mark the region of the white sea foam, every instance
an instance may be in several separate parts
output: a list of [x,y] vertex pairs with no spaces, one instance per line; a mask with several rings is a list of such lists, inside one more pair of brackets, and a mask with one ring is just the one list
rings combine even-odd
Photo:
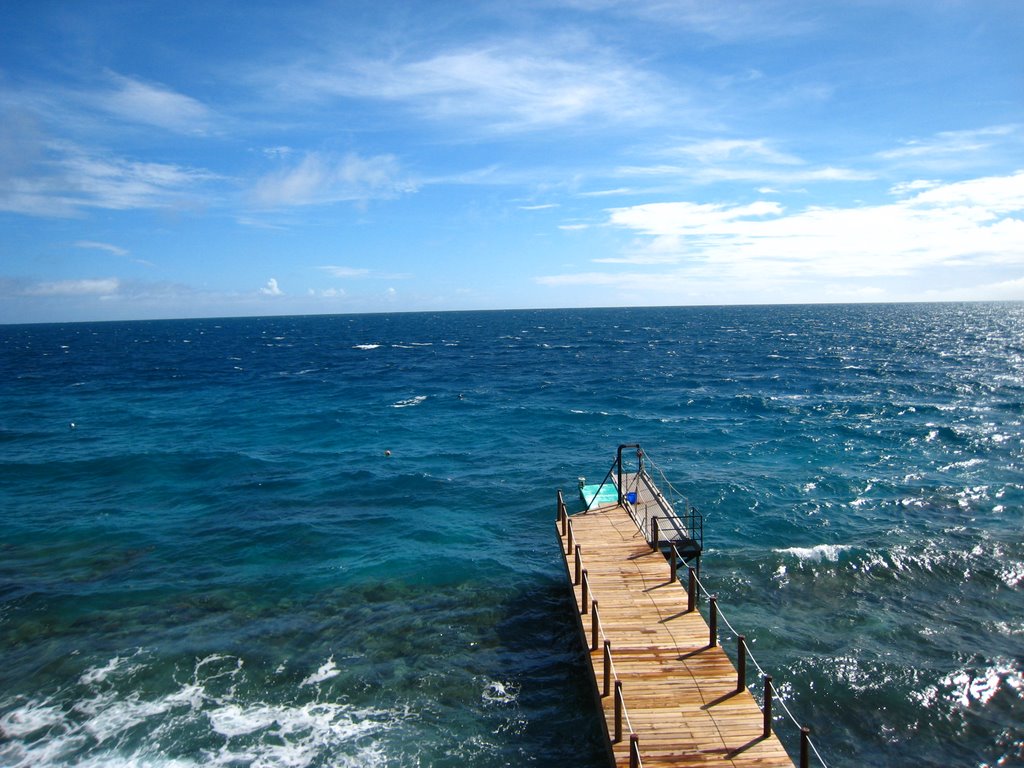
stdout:
[[32,700],[19,707],[12,710],[0,717],[0,735],[7,739],[19,739],[62,723],[64,716],[60,706],[44,701],[38,701]]
[[301,685],[305,686],[314,685],[332,678],[338,676],[340,672],[335,663],[333,655],[324,664],[320,666],[316,672],[310,675],[302,681]]
[[[299,700],[301,687],[338,675],[333,658],[279,701],[246,700],[237,694],[235,684],[244,678],[242,659],[214,654],[195,663],[192,680],[178,684],[162,695],[119,690],[125,670],[145,667],[141,662],[129,665],[129,658],[117,656],[82,673],[76,685],[89,686],[89,696],[73,700],[81,692],[72,687],[51,697],[0,699],[0,766],[7,768],[65,768],[71,765],[98,768],[210,768],[246,766],[301,768],[314,765],[351,766],[385,766],[388,756],[380,737],[408,717],[407,712],[355,707],[345,703]],[[200,749],[194,745],[209,742],[202,732],[215,735],[220,746]],[[165,755],[195,753],[195,758],[172,758]],[[141,742],[129,733],[152,734]],[[494,695],[501,696],[505,689],[497,686]]]
[[382,345],[378,344],[369,343],[367,344],[362,344],[354,345],[353,349],[368,350],[372,350],[377,349]]
[[967,668],[955,671],[945,676],[935,685],[929,686],[914,696],[925,706],[933,706],[937,703],[944,700],[966,708],[976,705],[984,706],[1003,689],[1011,691],[1018,695],[1024,692],[1024,673],[1012,662],[1006,661],[996,663],[982,670]]
[[773,550],[778,553],[793,555],[802,561],[819,562],[824,561],[837,562],[842,552],[852,549],[851,545],[842,545],[822,544],[811,547],[793,547]]
[[1009,587],[1014,589],[1024,584],[1024,563],[1011,563],[998,571],[998,575],[1001,581]]
[[92,667],[86,670],[79,678],[79,682],[84,685],[92,685],[106,680],[109,675],[117,670],[122,665],[125,660],[120,656],[116,656],[105,665],[98,667]]
[[427,395],[421,395],[396,402],[391,406],[394,408],[404,408],[418,405],[427,399]]
[[491,680],[487,683],[482,693],[481,697],[484,702],[494,704],[511,704],[516,702],[519,692],[519,687],[514,684]]

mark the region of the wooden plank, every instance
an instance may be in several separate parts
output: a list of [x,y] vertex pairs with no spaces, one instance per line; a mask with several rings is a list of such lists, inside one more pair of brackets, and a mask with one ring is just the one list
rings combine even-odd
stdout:
[[[652,550],[626,511],[615,503],[570,517],[572,548],[557,526],[567,574],[573,586],[580,631],[587,649],[593,647],[591,601],[597,600],[600,626],[597,648],[588,653],[615,765],[630,766],[630,725],[639,738],[639,750],[644,768],[683,768],[690,766],[724,765],[739,768],[792,768],[793,763],[774,734],[763,738],[763,713],[746,687],[737,692],[737,670],[720,646],[709,647],[710,628],[699,611],[687,612],[687,592],[681,584],[670,580],[670,568],[663,554]],[[605,639],[610,642],[614,677],[620,682],[625,711],[621,741],[614,742],[614,683],[608,696],[603,695]],[[583,606],[583,579],[576,583],[575,545],[580,546],[580,571],[586,570],[587,604]]]

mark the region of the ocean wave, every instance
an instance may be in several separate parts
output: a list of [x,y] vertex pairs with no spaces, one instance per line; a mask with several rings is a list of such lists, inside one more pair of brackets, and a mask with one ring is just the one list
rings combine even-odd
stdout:
[[1024,672],[1018,662],[1007,660],[997,660],[984,668],[967,667],[951,672],[937,682],[914,694],[915,698],[925,707],[935,707],[942,702],[964,708],[969,708],[976,705],[985,706],[1002,691],[1016,697],[1024,693]]
[[[346,703],[300,700],[296,689],[289,690],[284,700],[247,699],[237,691],[248,687],[241,658],[213,654],[196,663],[192,678],[163,693],[143,693],[123,680],[142,664],[126,664],[126,657],[118,656],[91,668],[79,677],[79,684],[46,696],[0,700],[0,763],[7,768],[62,768],[69,766],[172,766],[176,767],[249,765],[301,767],[318,765],[363,766],[385,765],[387,759],[380,737],[408,716],[404,711],[354,707]],[[310,678],[326,679],[332,676],[333,658]],[[176,756],[200,754],[202,759]],[[223,677],[232,683],[222,688]]]
[[514,704],[517,700],[519,693],[519,685],[492,680],[488,682],[483,691],[481,697],[484,702],[490,704]]
[[380,348],[381,344],[369,343],[365,343],[363,344],[358,344],[353,346],[353,349],[366,350],[372,350]]
[[823,561],[834,562],[838,561],[842,553],[854,548],[850,545],[821,544],[811,547],[792,547],[773,550],[778,553],[792,555],[801,561],[814,562],[821,562]]
[[301,686],[315,685],[319,683],[338,676],[340,672],[335,663],[333,655],[315,672],[302,681]]
[[427,399],[427,395],[420,395],[414,397],[398,401],[390,406],[394,408],[403,408],[415,406],[420,404]]

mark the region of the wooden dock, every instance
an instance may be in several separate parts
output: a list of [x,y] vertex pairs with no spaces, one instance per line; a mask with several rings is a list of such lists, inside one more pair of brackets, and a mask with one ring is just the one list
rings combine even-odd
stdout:
[[573,585],[580,630],[589,653],[595,688],[604,712],[611,752],[616,766],[668,767],[721,765],[742,768],[769,768],[794,765],[768,723],[748,687],[738,685],[738,671],[720,646],[710,644],[711,630],[699,610],[688,611],[688,590],[672,578],[666,556],[651,547],[645,535],[623,507],[613,503],[567,517],[560,493],[558,528],[568,578]]

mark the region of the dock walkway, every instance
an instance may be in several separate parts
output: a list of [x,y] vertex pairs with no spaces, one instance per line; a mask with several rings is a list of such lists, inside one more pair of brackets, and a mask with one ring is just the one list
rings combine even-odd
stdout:
[[[557,523],[567,573],[573,586],[580,629],[589,654],[596,690],[600,699],[615,765],[647,768],[720,765],[741,768],[770,768],[794,765],[774,733],[766,735],[763,713],[746,686],[738,686],[738,672],[720,646],[710,646],[710,627],[698,610],[688,611],[688,590],[671,578],[669,565],[661,551],[653,550],[626,510],[618,504],[608,504],[562,519]],[[565,513],[560,496],[560,517]],[[616,720],[621,731],[616,739]]]

